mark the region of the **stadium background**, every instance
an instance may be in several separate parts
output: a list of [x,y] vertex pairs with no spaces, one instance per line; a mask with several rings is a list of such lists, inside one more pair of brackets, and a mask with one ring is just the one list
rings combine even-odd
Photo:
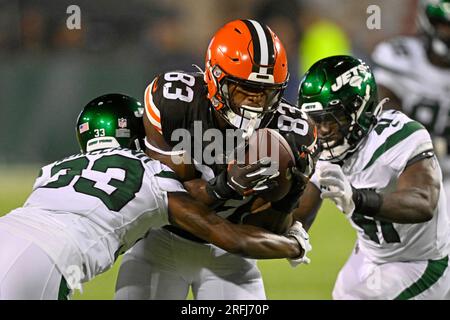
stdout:
[[[191,71],[193,62],[203,68],[205,50],[211,37],[220,26],[231,20],[241,18],[252,18],[267,23],[281,39],[287,49],[291,79],[285,97],[295,103],[297,86],[303,72],[315,60],[329,54],[350,53],[367,60],[375,43],[396,35],[415,33],[416,0],[383,1],[379,0],[227,0],[130,0],[126,1],[50,0],[0,0],[0,216],[23,204],[42,165],[78,151],[75,136],[75,120],[82,107],[95,96],[111,92],[120,92],[142,99],[143,89],[158,72],[176,69]],[[311,265],[292,269],[285,260],[259,261],[269,299],[330,299],[334,281],[339,270],[352,250],[355,234],[344,218],[331,203],[326,202],[310,232],[313,246]],[[74,299],[112,299],[118,266],[117,262],[114,268],[85,285],[83,295],[76,294]],[[81,10],[81,30],[69,30],[66,25],[68,5],[77,4]],[[368,5],[378,5],[381,10],[381,29],[371,30],[366,26]]]

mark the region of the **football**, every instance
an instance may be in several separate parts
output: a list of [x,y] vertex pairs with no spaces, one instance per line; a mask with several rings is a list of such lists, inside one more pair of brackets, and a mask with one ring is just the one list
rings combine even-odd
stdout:
[[277,130],[266,128],[261,128],[263,129],[256,130],[249,139],[245,156],[245,162],[247,165],[265,157],[269,157],[272,160],[270,172],[276,173],[278,168],[279,174],[277,178],[272,178],[279,184],[276,188],[260,194],[260,197],[267,201],[272,202],[280,200],[287,194],[291,187],[292,183],[291,173],[289,168],[295,165],[295,159],[291,149],[287,141],[279,134]]

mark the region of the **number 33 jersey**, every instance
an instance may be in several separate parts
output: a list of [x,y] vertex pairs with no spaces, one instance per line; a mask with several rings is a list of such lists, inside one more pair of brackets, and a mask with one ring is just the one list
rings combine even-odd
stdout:
[[[401,112],[391,110],[382,112],[377,124],[357,151],[343,161],[342,169],[354,188],[361,189],[372,189],[382,194],[387,194],[395,191],[398,179],[407,166],[413,163],[411,160],[422,152],[432,150],[431,138],[425,128],[419,123],[409,118]],[[433,218],[427,222],[414,224],[401,224],[382,221],[364,215],[364,212],[355,212],[352,216],[350,222],[357,231],[359,248],[372,262],[381,263],[399,261],[415,261],[441,258],[448,254],[450,237],[450,226],[449,216],[446,210],[445,192],[440,192],[438,204],[434,211]],[[310,181],[318,187],[318,174],[321,161],[319,161],[316,173]],[[436,160],[436,165],[439,172],[442,191],[442,177]]]
[[168,224],[167,199],[167,192],[185,191],[181,183],[174,179],[173,171],[159,162],[150,159],[143,153],[120,148],[99,150],[85,154],[74,155],[41,168],[41,175],[37,178],[32,193],[22,208],[13,211],[0,220],[0,226],[5,223],[9,229],[37,243],[52,259],[69,282],[68,270],[76,266],[80,267],[83,274],[79,280],[86,281],[110,268],[117,257],[131,247],[135,242],[144,237],[150,228],[157,228]]

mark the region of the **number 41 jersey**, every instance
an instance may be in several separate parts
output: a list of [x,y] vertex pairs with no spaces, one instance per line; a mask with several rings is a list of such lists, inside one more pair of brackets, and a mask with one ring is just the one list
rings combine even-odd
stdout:
[[118,255],[124,252],[147,233],[150,228],[158,228],[168,223],[167,202],[167,192],[185,191],[181,183],[174,179],[173,171],[159,162],[150,159],[143,153],[120,148],[99,150],[85,154],[77,154],[41,168],[41,174],[36,181],[32,193],[22,208],[14,210],[0,221],[0,227],[4,226],[39,245],[53,260],[67,280],[70,276],[69,271],[74,266],[78,266],[83,274],[80,278],[83,282],[111,267]]
[[[390,110],[382,113],[376,125],[356,152],[343,161],[342,170],[353,186],[358,189],[372,189],[382,194],[390,193],[395,190],[399,176],[417,155],[433,149],[431,139],[426,129],[419,123],[412,120],[399,111]],[[450,220],[446,207],[445,192],[440,192],[438,204],[434,211],[433,218],[427,222],[414,224],[401,224],[382,221],[364,215],[364,212],[355,212],[350,221],[352,225],[357,231],[359,248],[372,262],[381,263],[399,261],[413,261],[444,258],[449,252],[450,230]],[[318,188],[318,175],[321,161],[319,161],[317,169],[311,180]],[[439,170],[442,191],[442,177]]]

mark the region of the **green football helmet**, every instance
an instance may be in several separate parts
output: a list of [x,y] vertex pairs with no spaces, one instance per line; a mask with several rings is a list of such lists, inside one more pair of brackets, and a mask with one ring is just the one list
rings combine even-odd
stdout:
[[339,137],[334,142],[331,137],[322,137],[319,130],[319,136],[323,148],[320,159],[335,162],[341,161],[349,154],[358,148],[363,139],[370,131],[376,123],[381,110],[382,103],[378,103],[377,88],[372,72],[364,62],[350,56],[332,56],[318,61],[309,69],[301,81],[299,88],[298,103],[299,108],[308,113],[317,124],[319,129],[325,124],[336,127]]
[[418,26],[423,31],[427,38],[427,44],[430,50],[450,63],[450,0],[422,0],[419,2],[418,15]]
[[88,103],[83,109],[77,119],[76,130],[78,142],[82,152],[84,153],[106,148],[122,147],[137,150],[141,150],[145,133],[142,116],[143,118],[144,107],[139,101],[131,97],[121,94],[107,94],[96,98]]

